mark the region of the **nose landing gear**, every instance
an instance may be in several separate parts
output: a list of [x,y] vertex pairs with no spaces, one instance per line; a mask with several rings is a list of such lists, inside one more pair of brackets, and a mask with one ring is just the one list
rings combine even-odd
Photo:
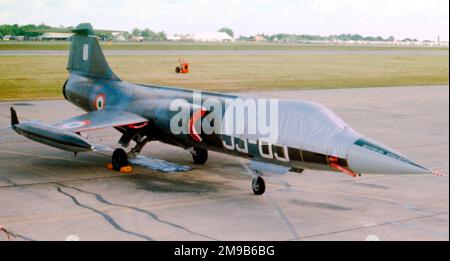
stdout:
[[255,195],[260,195],[264,194],[265,190],[265,182],[261,175],[257,175],[253,180],[252,183],[252,189]]

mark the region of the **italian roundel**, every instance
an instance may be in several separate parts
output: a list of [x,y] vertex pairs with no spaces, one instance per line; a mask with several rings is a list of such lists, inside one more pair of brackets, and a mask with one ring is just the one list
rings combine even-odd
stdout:
[[105,106],[106,98],[104,94],[101,94],[97,96],[94,101],[95,102],[94,107],[98,110],[102,110]]
[[61,128],[66,129],[76,129],[87,126],[91,124],[91,121],[89,120],[81,120],[79,121],[75,121],[66,123],[60,126]]

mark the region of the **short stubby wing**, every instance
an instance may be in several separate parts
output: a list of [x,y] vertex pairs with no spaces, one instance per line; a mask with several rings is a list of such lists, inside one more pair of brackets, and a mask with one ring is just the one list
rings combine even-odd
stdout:
[[76,132],[83,132],[107,128],[110,127],[117,127],[137,124],[144,123],[148,122],[148,119],[132,113],[124,111],[118,110],[99,110],[97,111],[89,112],[89,113],[75,117],[56,123],[55,126],[69,131]]

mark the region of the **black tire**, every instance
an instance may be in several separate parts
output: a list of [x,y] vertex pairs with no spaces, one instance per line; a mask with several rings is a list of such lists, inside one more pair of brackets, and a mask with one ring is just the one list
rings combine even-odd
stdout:
[[261,177],[257,177],[253,179],[252,184],[252,189],[255,195],[260,195],[264,194],[265,190],[265,182],[263,178]]
[[127,166],[128,166],[128,157],[126,153],[123,149],[116,149],[113,153],[112,157],[112,161],[113,169],[117,171],[120,171],[121,168]]
[[181,71],[180,67],[176,67],[175,71],[178,75]]
[[194,148],[194,152],[196,153],[192,153],[193,160],[196,165],[203,165],[207,162],[208,158],[208,152],[206,149],[198,148]]

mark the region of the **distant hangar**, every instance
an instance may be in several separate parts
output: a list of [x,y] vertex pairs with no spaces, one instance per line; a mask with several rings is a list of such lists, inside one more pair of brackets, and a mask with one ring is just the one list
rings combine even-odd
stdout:
[[235,42],[235,39],[226,33],[222,32],[202,32],[200,33],[195,33],[191,35],[176,35],[168,37],[168,40],[173,41],[183,41],[204,42]]
[[70,40],[73,34],[71,33],[58,33],[48,32],[46,33],[45,33],[39,37],[39,40],[43,41],[58,40],[65,41]]

